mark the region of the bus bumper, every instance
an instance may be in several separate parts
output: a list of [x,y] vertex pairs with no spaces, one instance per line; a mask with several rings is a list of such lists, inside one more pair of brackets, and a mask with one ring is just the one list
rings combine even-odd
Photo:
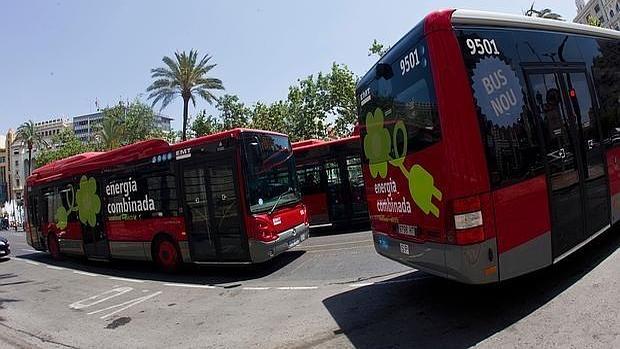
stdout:
[[476,244],[461,246],[428,242],[418,243],[397,239],[384,234],[373,232],[374,245],[378,253],[388,258],[431,274],[470,284],[482,284],[498,282],[498,274],[496,246],[495,238]]
[[296,246],[300,243],[308,238],[309,234],[309,225],[303,223],[295,227],[280,233],[277,240],[270,242],[265,242],[254,240],[249,240],[249,249],[252,262],[259,263],[266,261],[287,250]]

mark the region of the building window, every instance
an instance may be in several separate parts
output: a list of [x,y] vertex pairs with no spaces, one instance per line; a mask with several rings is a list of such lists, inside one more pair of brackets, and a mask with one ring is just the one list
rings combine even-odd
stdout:
[[604,23],[604,19],[603,16],[599,16],[599,20],[602,25]]
[[610,10],[610,18],[613,18],[614,16],[614,11],[612,10]]
[[595,12],[598,12],[596,13],[600,12],[600,7],[597,3],[594,8]]

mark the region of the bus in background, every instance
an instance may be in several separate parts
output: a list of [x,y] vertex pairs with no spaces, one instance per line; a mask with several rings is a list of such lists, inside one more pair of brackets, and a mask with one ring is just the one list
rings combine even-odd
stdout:
[[557,263],[605,231],[620,218],[620,148],[617,141],[620,122],[620,32],[560,21],[465,10],[445,10],[430,14],[392,47],[358,83],[357,94],[364,159],[364,171],[371,223],[376,250],[384,256],[433,274],[467,283],[490,283],[508,279]]
[[35,170],[27,180],[26,206],[28,214],[27,241],[35,250],[48,250],[55,259],[64,254],[79,255],[98,260],[115,258],[153,261],[164,271],[176,270],[181,262],[213,264],[244,264],[264,262],[305,240],[309,230],[306,212],[298,188],[292,149],[287,135],[255,130],[235,129],[171,145],[162,140],[148,140],[106,152],[85,153],[51,163]]
[[331,141],[309,140],[293,143],[293,149],[297,165],[297,172],[300,188],[308,213],[311,228],[317,228],[335,226],[367,226],[369,222],[367,205],[362,172],[361,157],[361,149],[359,135],[348,137]]

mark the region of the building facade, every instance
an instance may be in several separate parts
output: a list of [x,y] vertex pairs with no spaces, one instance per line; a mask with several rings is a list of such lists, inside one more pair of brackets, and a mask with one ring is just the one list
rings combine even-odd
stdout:
[[573,22],[587,24],[589,18],[597,18],[602,27],[616,30],[620,30],[620,0],[590,0],[586,2],[585,0],[576,0],[577,14]]
[[[8,181],[9,193],[9,199],[20,201],[23,196],[24,183],[26,178],[30,172],[31,164],[29,157],[28,145],[19,140],[11,139],[10,147],[7,147],[9,155],[8,159],[10,177]],[[35,123],[36,132],[43,140],[43,147],[54,147],[54,137],[64,130],[72,128],[72,126],[68,119],[60,118],[57,118]],[[37,154],[42,150],[35,145],[32,150],[32,160],[36,159]]]
[[[84,143],[94,140],[94,138],[98,130],[98,126],[103,122],[103,111],[97,111],[97,112],[73,117],[73,129],[77,138]],[[172,118],[156,113],[154,113],[154,120],[156,127],[164,131],[169,132],[171,129],[171,124]]]
[[0,207],[4,207],[4,203],[8,201],[8,155],[6,137],[5,135],[0,135]]

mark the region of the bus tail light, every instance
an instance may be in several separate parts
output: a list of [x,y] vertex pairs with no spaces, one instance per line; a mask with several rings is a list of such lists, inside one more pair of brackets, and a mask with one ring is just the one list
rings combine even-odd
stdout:
[[483,216],[482,212],[481,197],[477,195],[475,196],[454,200],[452,205],[453,213],[453,225],[451,230],[448,235],[448,242],[460,245],[467,245],[481,242],[485,240],[485,234]]
[[275,240],[279,237],[272,228],[267,219],[260,217],[254,217],[256,230],[255,237],[256,239],[265,242],[270,242]]

